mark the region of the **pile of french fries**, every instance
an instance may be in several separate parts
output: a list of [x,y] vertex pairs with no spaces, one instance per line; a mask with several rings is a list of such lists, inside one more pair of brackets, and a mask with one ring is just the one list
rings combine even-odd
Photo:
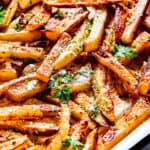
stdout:
[[109,150],[124,138],[143,122],[150,118],[150,4],[149,0],[2,0],[0,3],[0,150]]

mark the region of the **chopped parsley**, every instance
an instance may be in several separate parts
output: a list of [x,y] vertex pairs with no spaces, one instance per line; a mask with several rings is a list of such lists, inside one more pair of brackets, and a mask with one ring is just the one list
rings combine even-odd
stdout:
[[85,76],[88,76],[92,74],[93,73],[91,69],[89,67],[85,66],[84,67],[80,67],[82,68],[77,72],[77,74]]
[[55,87],[56,87],[62,84],[66,84],[70,83],[73,79],[73,77],[71,75],[67,74],[67,71],[63,69],[64,70],[60,70],[57,74],[52,75],[50,78],[50,80],[48,84],[48,88]]
[[69,101],[71,97],[71,90],[68,86],[64,85],[63,87],[59,89],[55,89],[53,95],[54,98],[59,98],[62,103],[67,104],[68,100]]
[[87,22],[86,25],[86,29],[89,33],[90,32],[92,28],[92,24],[89,22]]
[[70,136],[67,136],[66,140],[63,142],[63,147],[67,147],[71,146],[72,148],[72,150],[82,150],[83,148],[83,144],[80,142],[71,138]]
[[3,7],[4,6],[0,6],[0,24],[3,24],[4,19],[6,11]]
[[61,19],[63,18],[63,13],[59,10],[61,9],[57,9],[57,11],[53,14],[54,18]]
[[18,33],[21,29],[21,27],[19,23],[14,23],[12,27],[14,28],[12,29],[15,29]]
[[90,115],[92,119],[93,118],[96,118],[100,112],[100,110],[98,106],[94,105]]
[[36,80],[25,80],[24,84],[26,85],[27,90],[32,90],[36,85],[38,81]]
[[150,41],[150,34],[148,37],[148,41]]
[[112,51],[112,55],[113,53],[115,57],[120,58],[127,58],[132,59],[136,57],[136,55],[132,49],[128,47],[121,45],[115,44],[115,45]]
[[109,30],[108,28],[106,29],[105,30],[106,35],[108,35],[112,33],[112,29],[110,28]]
[[137,44],[136,41],[133,41],[131,45],[132,47],[136,47]]

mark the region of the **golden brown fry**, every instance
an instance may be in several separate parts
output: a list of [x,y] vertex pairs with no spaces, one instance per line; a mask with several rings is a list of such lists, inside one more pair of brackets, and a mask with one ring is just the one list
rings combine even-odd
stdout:
[[148,32],[144,31],[140,33],[133,42],[131,46],[132,46],[133,51],[138,54],[145,50],[148,50],[150,47],[150,39],[149,41],[150,34]]
[[88,27],[90,23],[89,21],[85,20],[84,22],[79,29],[74,37],[66,47],[65,47],[63,52],[62,53],[55,62],[54,66],[56,70],[58,70],[66,66],[70,63],[76,58],[80,55],[79,54],[83,51],[83,44],[84,40],[88,37],[90,31]]
[[105,4],[109,3],[113,2],[111,3],[122,1],[120,0],[85,0],[87,1],[83,0],[74,1],[72,0],[66,0],[68,1],[63,0],[59,1],[61,0],[44,0],[44,3],[49,7],[55,6],[56,7],[78,7],[83,6],[81,7],[86,6],[99,6],[101,4]]
[[47,146],[46,150],[51,150],[49,149],[57,150],[61,150],[62,144],[62,143],[65,139],[67,136],[69,132],[70,125],[69,121],[70,123],[70,110],[66,104],[61,104],[62,110],[61,115],[61,119],[59,127],[59,131],[55,136],[48,146]]
[[18,121],[0,121],[0,128],[3,129],[14,129],[21,132],[26,133],[33,135],[49,135],[54,133],[58,131],[59,128],[57,128],[59,127],[53,124],[41,122],[23,121],[18,120],[16,120]]
[[45,82],[48,82],[50,76],[54,68],[54,64],[56,60],[62,52],[64,48],[67,44],[71,38],[69,34],[65,33],[64,33],[57,42],[49,53],[48,55],[43,62],[37,71],[37,75],[39,79]]
[[18,3],[17,0],[12,0],[8,7],[6,11],[5,16],[3,20],[3,22],[4,23],[0,24],[0,28],[3,27],[7,27],[10,23],[13,18],[18,7]]
[[94,17],[93,23],[89,37],[87,38],[84,44],[84,47],[85,51],[90,52],[88,51],[93,51],[97,49],[98,49],[100,43],[104,32],[104,28],[106,21],[108,13],[106,7],[104,7],[100,8],[100,9],[96,11],[96,13]]
[[96,58],[98,61],[98,62],[107,67],[111,70],[119,76],[117,77],[120,77],[124,83],[126,88],[127,88],[129,93],[134,96],[137,96],[138,95],[137,86],[138,83],[135,77],[131,74],[127,68],[126,68],[114,58],[113,59],[112,55],[106,52],[100,52],[100,51],[97,53],[93,53],[93,54]]
[[45,10],[43,6],[38,14],[37,12],[37,16],[36,14],[34,17],[33,16],[27,25],[26,26],[26,30],[28,31],[32,31],[37,29],[41,27],[47,23],[50,17],[50,13]]
[[98,129],[97,128],[95,129],[88,134],[85,145],[84,144],[83,150],[95,150],[96,145],[97,143]]
[[5,149],[9,150],[24,149],[26,149],[28,146],[27,147],[28,143],[28,138],[25,134],[24,136],[21,136],[17,138],[10,140],[9,140],[5,142],[0,144],[0,149],[3,150],[7,150]]
[[140,97],[134,105],[130,112],[117,122],[115,126],[111,127],[104,135],[99,135],[98,145],[97,146],[97,150],[101,149],[102,150],[109,150],[122,139],[126,136],[141,123],[149,117],[150,113],[149,109],[150,105],[149,106],[148,98]]
[[[87,11],[84,12],[82,8],[77,8],[71,12],[69,12],[69,9],[67,13],[67,9],[65,10],[62,10],[62,14],[63,12],[64,11],[65,14],[68,14],[61,20],[59,20],[55,18],[52,18],[50,19],[45,27],[46,28],[45,35],[48,39],[52,41],[56,41],[60,36],[63,32],[68,32],[70,31],[79,24],[82,20],[86,18],[88,13]],[[61,8],[59,11],[61,12]]]
[[96,104],[96,100],[95,102],[93,97],[89,97],[86,93],[79,93],[75,99],[73,100],[80,105],[88,114],[90,117],[100,125],[103,126],[108,126],[107,122],[106,121],[99,110],[99,112],[96,113],[98,114],[93,115],[93,114],[95,110],[94,110],[97,105]]
[[79,105],[72,101],[69,101],[68,104],[69,107],[71,112],[71,115],[75,118],[79,120],[84,120],[88,121],[88,126],[90,129],[94,129],[96,124],[92,121],[88,115]]
[[41,2],[43,0],[18,0],[19,4],[19,6],[23,9],[29,8],[30,7],[36,4],[37,3]]
[[7,95],[11,100],[18,101],[18,102],[23,101],[27,98],[31,97],[38,93],[43,91],[44,90],[45,90],[47,85],[44,83],[38,80],[26,80],[24,81],[19,83],[11,86],[6,93],[7,93]]
[[0,94],[2,94],[2,93],[7,91],[9,88],[11,86],[15,84],[19,83],[23,81],[32,79],[36,79],[37,75],[34,73],[30,74],[29,74],[25,76],[20,77],[16,79],[11,80],[0,85]]
[[127,18],[125,30],[124,31],[121,38],[122,42],[126,44],[127,43],[131,43],[134,37],[134,34],[137,28],[138,27],[141,20],[141,16],[142,17],[147,5],[149,0],[139,0],[136,4],[134,10],[133,8],[132,13],[129,18]]
[[58,106],[47,104],[43,104],[39,105],[28,105],[18,106],[4,107],[0,109],[0,119],[1,121],[10,120],[16,120],[21,119],[19,120],[23,119],[21,120],[28,119],[39,119],[44,117],[45,116],[54,116],[58,115],[59,111],[60,113],[60,108]]
[[149,96],[150,94],[150,58],[149,56],[148,61],[144,66],[143,73],[142,71],[142,76],[139,83],[138,87],[140,94]]
[[41,38],[42,37],[42,33],[39,31],[30,31],[32,32],[28,31],[21,31],[19,32],[11,32],[13,33],[9,32],[5,33],[0,33],[0,40],[5,41],[15,41],[26,42],[30,42],[35,41]]

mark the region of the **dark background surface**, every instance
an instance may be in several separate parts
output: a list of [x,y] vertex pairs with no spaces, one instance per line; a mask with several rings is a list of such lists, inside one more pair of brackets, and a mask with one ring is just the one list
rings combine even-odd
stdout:
[[137,144],[132,148],[129,150],[150,150],[150,135],[148,136],[142,140],[142,141]]

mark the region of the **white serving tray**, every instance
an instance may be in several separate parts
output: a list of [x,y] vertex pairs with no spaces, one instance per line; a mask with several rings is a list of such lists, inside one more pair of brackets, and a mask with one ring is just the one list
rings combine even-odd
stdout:
[[143,123],[138,127],[134,130],[126,137],[120,142],[111,149],[113,150],[129,150],[131,148],[140,141],[144,138],[150,134],[150,117],[148,120]]

